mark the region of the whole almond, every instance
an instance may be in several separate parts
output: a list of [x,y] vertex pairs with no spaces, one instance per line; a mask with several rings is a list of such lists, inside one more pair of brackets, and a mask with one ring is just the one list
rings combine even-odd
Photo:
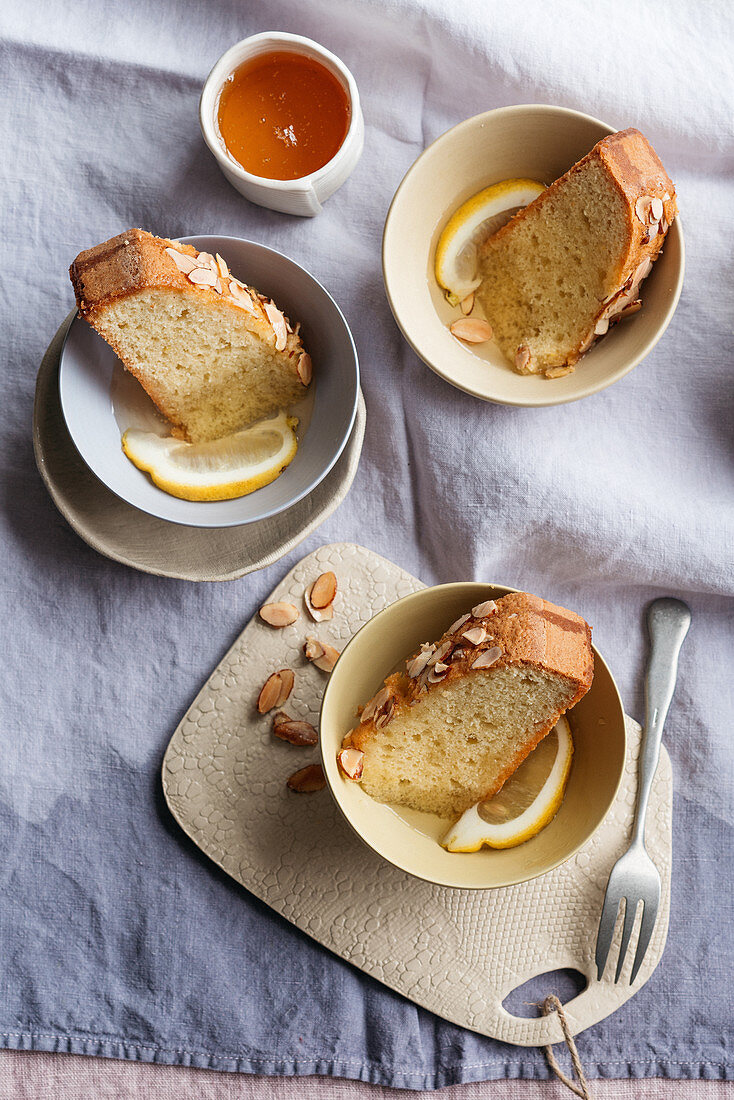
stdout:
[[315,764],[311,764],[301,769],[289,777],[287,781],[287,787],[297,793],[312,793],[322,789],[326,786],[326,780],[321,765]]
[[492,328],[486,320],[476,318],[464,317],[453,322],[450,326],[450,331],[454,336],[463,341],[469,343],[480,343],[488,341],[492,338]]
[[460,310],[464,316],[468,316],[472,311],[474,306],[475,298],[474,292],[472,292],[459,302]]
[[314,583],[311,589],[310,600],[313,607],[320,610],[332,604],[335,598],[337,590],[337,579],[334,573],[330,571],[321,574]]
[[282,628],[292,624],[299,618],[299,612],[295,606],[286,602],[277,602],[275,603],[267,604],[260,608],[259,615],[262,620],[269,625],[275,628]]
[[273,733],[277,737],[299,747],[312,746],[318,744],[318,735],[314,726],[307,721],[293,719],[282,711],[278,711],[273,719]]

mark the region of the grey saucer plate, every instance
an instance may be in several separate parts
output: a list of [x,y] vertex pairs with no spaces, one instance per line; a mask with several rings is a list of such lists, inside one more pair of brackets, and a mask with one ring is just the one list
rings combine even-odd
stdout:
[[61,405],[69,432],[84,461],[104,484],[126,502],[162,520],[196,527],[217,528],[260,521],[291,508],[315,489],[334,466],[352,433],[359,395],[359,366],[355,347],[347,322],[329,293],[298,264],[268,247],[234,237],[198,236],[181,239],[213,254],[221,253],[235,274],[274,299],[290,318],[301,321],[304,343],[314,362],[314,380],[302,402],[292,410],[299,418],[299,449],[293,461],[276,480],[253,493],[232,500],[205,502],[183,501],[161,490],[126,458],[120,446],[121,436],[128,427],[154,428],[161,421],[141,387],[124,370],[110,347],[81,318],[72,322],[61,355],[59,378]]
[[66,426],[59,401],[58,371],[61,348],[74,314],[70,314],[53,338],[40,367],[36,384],[33,431],[35,457],[39,472],[57,508],[80,537],[100,554],[146,573],[195,581],[220,581],[234,579],[272,564],[293,548],[331,514],[346,496],[356,473],[363,442],[366,416],[363,398],[359,393],[355,424],[343,452],[329,473],[309,495],[280,515],[244,526],[209,529],[182,526],[155,518],[122,501],[91,472],[78,453]]

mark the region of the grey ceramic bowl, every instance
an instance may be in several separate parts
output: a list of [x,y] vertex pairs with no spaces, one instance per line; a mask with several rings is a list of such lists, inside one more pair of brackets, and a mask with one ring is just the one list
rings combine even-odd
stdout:
[[242,498],[216,502],[183,501],[162,491],[127,459],[121,448],[121,436],[126,427],[144,423],[153,406],[138,383],[128,375],[108,345],[85,322],[77,318],[70,327],[61,356],[59,383],[63,414],[75,445],[92,472],[117,496],[146,513],[167,521],[190,526],[220,528],[256,522],[285,511],[312,492],[333,468],[348,441],[355,420],[359,391],[359,366],[354,342],[345,318],[327,291],[298,264],[266,246],[234,237],[196,236],[180,238],[201,250],[223,255],[233,273],[273,299],[294,322],[300,321],[304,342],[314,363],[314,379],[307,397],[295,411],[299,417],[299,450],[294,460],[274,482]]

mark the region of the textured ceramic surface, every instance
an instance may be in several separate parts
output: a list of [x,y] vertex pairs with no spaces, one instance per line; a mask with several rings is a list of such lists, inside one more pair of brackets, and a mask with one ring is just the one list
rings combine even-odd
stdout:
[[[302,613],[296,624],[278,632],[253,619],[198,694],[172,738],[163,762],[162,779],[168,806],[186,833],[217,865],[295,926],[369,975],[444,1018],[507,1042],[530,1046],[562,1041],[557,1017],[524,1019],[511,1015],[501,1005],[510,992],[534,976],[561,967],[573,967],[586,976],[590,985],[565,1007],[574,1034],[613,1013],[647,981],[661,957],[667,932],[670,894],[672,781],[669,759],[664,749],[653,786],[647,830],[648,848],[662,875],[663,891],[658,920],[645,961],[633,987],[627,984],[632,951],[620,983],[615,985],[611,959],[601,983],[595,980],[594,943],[609,869],[630,841],[640,728],[628,718],[626,771],[616,800],[599,831],[571,859],[553,871],[524,884],[493,890],[462,890],[436,886],[404,873],[370,851],[347,825],[327,790],[308,795],[289,792],[284,780],[297,769],[318,759],[317,749],[298,749],[273,738],[270,720],[254,710],[259,689],[269,673],[288,665],[297,675],[287,711],[316,723],[327,677],[302,658],[303,637],[309,632],[341,648],[372,615],[397,599],[423,587],[419,581],[369,550],[348,543],[324,546],[301,561],[276,588],[272,598],[293,601]],[[332,622],[310,623],[302,603],[304,588],[325,569],[334,569],[340,582]]]
[[456,619],[479,602],[500,597],[513,589],[493,585],[460,582],[424,589],[393,604],[371,619],[353,639],[335,668],[326,691],[321,714],[321,742],[324,768],[333,794],[346,819],[371,848],[403,870],[443,886],[482,889],[511,885],[545,873],[573,855],[601,825],[616,795],[623,772],[626,753],[624,713],[614,679],[596,650],[594,678],[590,691],[568,715],[574,737],[574,757],[564,801],[556,817],[538,836],[519,846],[499,851],[487,849],[470,854],[448,853],[438,844],[452,820],[377,803],[356,784],[346,781],[339,773],[335,758],[345,734],[357,723],[357,706],[367,702],[394,668],[404,669],[404,659],[424,642],[436,640]]
[[222,255],[234,273],[272,298],[294,322],[301,321],[303,338],[314,364],[314,379],[304,400],[293,410],[299,417],[299,450],[294,460],[274,482],[246,496],[218,502],[193,502],[175,498],[160,489],[128,460],[121,448],[121,436],[128,427],[154,428],[161,422],[145,392],[124,369],[110,347],[82,319],[73,320],[62,352],[59,378],[62,408],[71,437],[90,470],[120,499],[149,514],[170,523],[209,528],[245,525],[272,517],[303,500],[326,477],[342,453],[353,428],[359,393],[359,369],[355,346],[345,318],[327,291],[298,264],[270,248],[234,237],[198,236],[181,238],[201,250]]
[[[364,124],[358,89],[353,76],[341,60],[318,43],[299,35],[277,32],[265,32],[237,42],[216,63],[205,83],[200,100],[199,117],[203,137],[225,177],[242,195],[258,205],[298,216],[314,216],[322,210],[321,204],[342,185],[354,169],[362,154],[364,142]],[[315,172],[295,180],[275,180],[257,176],[244,169],[229,153],[219,133],[217,116],[222,86],[230,74],[247,60],[276,50],[301,54],[319,61],[340,81],[347,95],[350,107],[350,124],[346,137],[334,157]]]
[[560,107],[529,105],[503,108],[472,117],[442,135],[416,160],[397,191],[387,217],[383,242],[383,272],[390,306],[407,341],[429,367],[451,384],[482,399],[513,405],[541,406],[570,402],[599,391],[624,376],[651,351],[671,320],[681,291],[684,266],[683,237],[679,218],[670,229],[663,253],[642,288],[643,310],[615,328],[584,356],[573,373],[558,379],[518,375],[493,343],[469,347],[452,337],[447,326],[460,315],[448,305],[433,273],[435,245],[450,215],[467,199],[490,184],[509,178],[530,178],[550,185],[614,128],[587,115]]
[[37,377],[33,427],[34,449],[38,469],[56,506],[76,533],[96,551],[114,560],[144,572],[193,581],[221,581],[233,579],[275,563],[314,530],[337,508],[351,487],[361,455],[366,421],[364,402],[360,394],[354,428],[347,445],[331,472],[308,497],[281,515],[245,526],[214,529],[194,528],[171,524],[133,508],[107,489],[84,464],[69,435],[60,406],[58,383],[59,357],[64,337],[73,316],[73,312],[59,329],[46,352]]

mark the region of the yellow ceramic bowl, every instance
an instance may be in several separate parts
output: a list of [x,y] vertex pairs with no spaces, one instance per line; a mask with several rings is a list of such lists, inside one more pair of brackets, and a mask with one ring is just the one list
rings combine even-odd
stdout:
[[355,725],[357,708],[375,693],[386,675],[402,664],[403,659],[423,641],[438,637],[454,619],[476,603],[501,596],[515,589],[479,583],[457,582],[424,589],[392,604],[369,621],[347,645],[331,675],[322,703],[320,737],[323,766],[331,792],[348,823],[373,850],[396,866],[420,878],[448,887],[481,889],[511,885],[544,874],[571,857],[595,832],[611,807],[623,774],[626,748],[624,713],[615,682],[604,661],[595,650],[595,673],[591,690],[568,715],[574,737],[575,753],[564,802],[554,820],[536,837],[514,848],[466,854],[447,853],[438,842],[450,823],[438,817],[376,802],[356,783],[343,779],[335,761],[343,736]]
[[503,108],[472,117],[441,136],[416,160],[397,190],[386,220],[383,242],[383,272],[388,299],[397,322],[413,350],[437,374],[456,387],[485,400],[518,406],[545,406],[569,402],[593,394],[623,377],[651,351],[669,324],[681,292],[684,268],[684,249],[680,218],[670,228],[663,253],[642,288],[643,310],[615,328],[582,359],[575,372],[555,380],[516,374],[493,343],[468,347],[451,336],[447,325],[460,314],[449,306],[433,275],[435,245],[449,217],[463,202],[488,185],[510,178],[531,178],[550,185],[614,128],[592,117],[565,108],[541,105],[523,105]]

